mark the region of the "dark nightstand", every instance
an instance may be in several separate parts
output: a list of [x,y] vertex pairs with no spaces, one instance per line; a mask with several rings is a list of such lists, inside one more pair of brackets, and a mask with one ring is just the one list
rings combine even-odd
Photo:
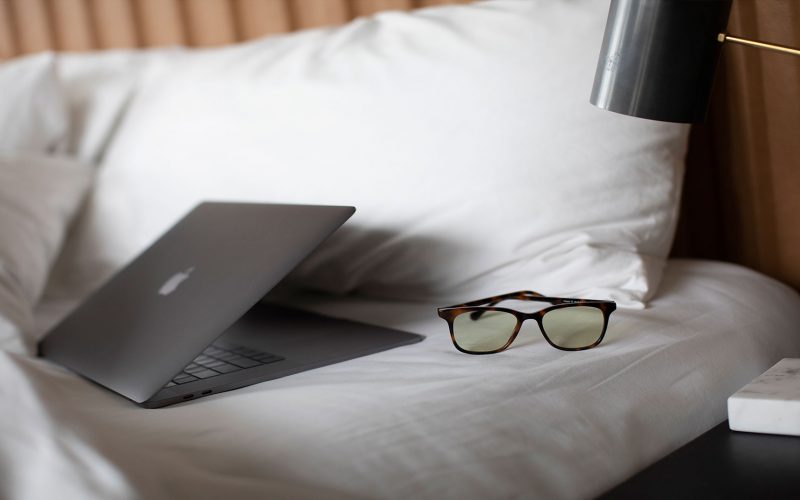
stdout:
[[726,421],[701,436],[600,497],[604,499],[643,499],[728,498],[800,499],[800,437],[745,433],[730,431]]

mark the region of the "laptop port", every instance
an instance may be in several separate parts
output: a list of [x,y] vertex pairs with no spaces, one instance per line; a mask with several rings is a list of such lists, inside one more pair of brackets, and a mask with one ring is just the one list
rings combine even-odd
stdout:
[[212,393],[212,390],[206,390],[202,392],[202,395],[207,395]]
[[194,396],[193,394],[189,394],[185,396],[184,395],[183,399],[186,400],[193,398]]

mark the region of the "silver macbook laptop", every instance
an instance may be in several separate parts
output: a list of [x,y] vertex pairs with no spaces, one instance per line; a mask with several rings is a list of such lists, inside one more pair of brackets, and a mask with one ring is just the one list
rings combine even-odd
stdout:
[[154,408],[206,396],[423,340],[423,336],[264,304],[259,300],[356,211],[353,207],[228,203],[202,203],[110,280],[45,336],[39,346],[40,354],[145,407]]

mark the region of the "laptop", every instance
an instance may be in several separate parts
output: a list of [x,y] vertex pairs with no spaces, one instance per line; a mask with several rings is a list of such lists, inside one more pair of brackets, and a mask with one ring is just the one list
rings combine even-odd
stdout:
[[260,301],[267,293],[355,212],[354,207],[239,203],[201,203],[42,338],[38,348],[41,355],[149,409],[191,400],[423,340],[421,335],[269,305]]

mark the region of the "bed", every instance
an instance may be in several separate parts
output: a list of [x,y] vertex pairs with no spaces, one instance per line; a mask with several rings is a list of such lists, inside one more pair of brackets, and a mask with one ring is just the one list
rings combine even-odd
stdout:
[[[220,45],[253,38],[243,45],[195,51],[180,48],[32,56],[17,66],[0,66],[0,83],[15,95],[0,101],[0,162],[3,240],[0,251],[0,399],[5,410],[0,426],[0,496],[11,498],[401,498],[590,498],[601,494],[726,419],[725,398],[783,357],[800,357],[800,297],[791,286],[740,264],[700,259],[719,249],[796,287],[797,271],[786,259],[763,268],[765,255],[710,241],[701,224],[717,224],[713,218],[685,219],[704,207],[695,196],[718,175],[690,173],[681,187],[688,128],[640,122],[572,105],[597,55],[559,25],[587,33],[601,32],[607,6],[597,2],[492,2],[383,14],[347,25],[261,40],[261,35],[335,23],[388,8],[413,8],[410,2],[71,2],[12,2],[0,4],[0,24],[15,22],[0,46],[6,56],[50,47],[75,50],[163,44]],[[338,203],[354,198],[361,212],[355,225],[307,260],[269,300],[326,314],[423,334],[423,342],[164,409],[146,410],[32,354],[37,339],[198,200],[210,198]],[[533,329],[524,328],[514,347],[499,355],[471,356],[456,352],[436,307],[520,288],[613,299],[621,304],[600,347],[580,352],[556,351]],[[709,130],[718,138],[731,131],[695,128],[688,143],[690,168],[710,155]],[[555,41],[538,52],[518,54],[511,49],[527,36],[526,42]],[[541,70],[570,67],[548,80],[526,66],[534,60]],[[545,217],[526,229],[532,203]],[[551,173],[553,164],[571,165],[578,174]],[[745,232],[720,229],[729,244]],[[771,194],[782,208],[796,202],[780,198],[777,187]],[[56,31],[35,30],[41,17]],[[375,116],[392,116],[389,126]]]

